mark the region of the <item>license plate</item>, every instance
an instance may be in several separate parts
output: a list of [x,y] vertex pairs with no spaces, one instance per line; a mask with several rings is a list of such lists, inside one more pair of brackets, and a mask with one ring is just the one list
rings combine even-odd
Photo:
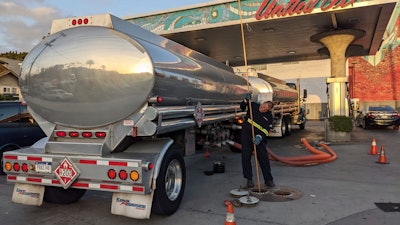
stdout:
[[384,115],[380,118],[384,119],[388,119],[388,116]]
[[51,167],[51,162],[36,162],[35,165],[35,171],[37,172],[46,173],[50,173],[52,172]]

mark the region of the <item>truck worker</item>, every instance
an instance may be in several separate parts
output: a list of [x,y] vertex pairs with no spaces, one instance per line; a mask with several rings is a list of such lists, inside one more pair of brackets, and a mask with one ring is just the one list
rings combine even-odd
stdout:
[[[241,142],[242,144],[242,163],[243,175],[246,180],[247,178],[247,188],[253,188],[254,186],[252,178],[253,178],[252,168],[251,161],[252,153],[254,148],[254,144],[256,145],[257,157],[259,163],[262,171],[266,187],[275,187],[275,186],[271,172],[269,159],[267,149],[266,151],[267,137],[272,127],[273,117],[271,111],[273,107],[273,103],[271,101],[263,102],[260,104],[250,101],[252,95],[247,93],[245,101],[242,102],[240,106],[243,111],[247,111],[245,118],[245,122],[242,128]],[[249,102],[251,102],[253,118],[250,117]],[[254,137],[253,139],[252,132],[252,123],[254,127]]]

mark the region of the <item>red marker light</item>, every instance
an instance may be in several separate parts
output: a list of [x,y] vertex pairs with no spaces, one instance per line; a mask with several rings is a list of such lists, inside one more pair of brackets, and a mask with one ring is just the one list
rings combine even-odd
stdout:
[[81,25],[83,21],[81,20],[83,19],[78,19],[78,24]]
[[154,166],[151,162],[148,166],[148,169],[151,170],[155,167]]
[[89,21],[86,17],[83,22],[85,23],[83,24],[88,24],[89,22]]
[[71,131],[70,133],[69,131],[69,136],[72,137],[78,137],[79,135],[79,133],[75,131]]
[[86,138],[88,138],[92,137],[92,133],[90,132],[82,132],[82,136]]
[[74,26],[78,23],[77,22],[74,18],[72,21],[72,25]]
[[66,132],[64,131],[57,131],[56,134],[57,137],[66,137]]
[[161,96],[157,96],[157,101],[156,99],[157,103],[161,103],[163,100]]
[[99,138],[102,138],[106,137],[106,133],[104,132],[95,132],[95,136]]

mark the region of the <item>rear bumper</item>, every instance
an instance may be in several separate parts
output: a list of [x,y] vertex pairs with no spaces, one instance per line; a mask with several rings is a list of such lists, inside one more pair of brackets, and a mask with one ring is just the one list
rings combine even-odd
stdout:
[[[9,182],[61,187],[116,192],[140,194],[147,194],[151,192],[151,177],[153,177],[153,170],[149,171],[144,166],[150,161],[135,159],[131,157],[125,157],[129,154],[124,154],[125,158],[118,158],[118,154],[113,155],[113,157],[88,156],[44,154],[36,151],[38,149],[27,148],[4,153],[3,157],[4,165],[8,164],[13,166],[8,170],[3,168],[7,175],[7,181]],[[131,180],[129,175],[132,171],[136,171],[139,175],[139,179],[136,181]],[[115,175],[112,179],[107,175],[111,169]],[[39,169],[44,163],[47,168],[47,172]],[[126,176],[122,178],[118,175],[123,171]],[[67,159],[69,168],[64,164]],[[61,169],[64,173],[60,173]]]
[[399,125],[399,120],[373,120],[375,121],[371,121],[370,125],[371,123],[371,125],[384,126]]

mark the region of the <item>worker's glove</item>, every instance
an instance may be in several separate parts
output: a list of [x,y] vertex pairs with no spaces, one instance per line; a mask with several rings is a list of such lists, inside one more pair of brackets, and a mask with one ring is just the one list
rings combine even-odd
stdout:
[[245,98],[248,102],[252,97],[252,94],[251,93],[247,93],[245,97]]
[[259,145],[260,144],[262,140],[262,136],[260,135],[256,135],[254,139],[253,138],[253,142],[255,145]]

